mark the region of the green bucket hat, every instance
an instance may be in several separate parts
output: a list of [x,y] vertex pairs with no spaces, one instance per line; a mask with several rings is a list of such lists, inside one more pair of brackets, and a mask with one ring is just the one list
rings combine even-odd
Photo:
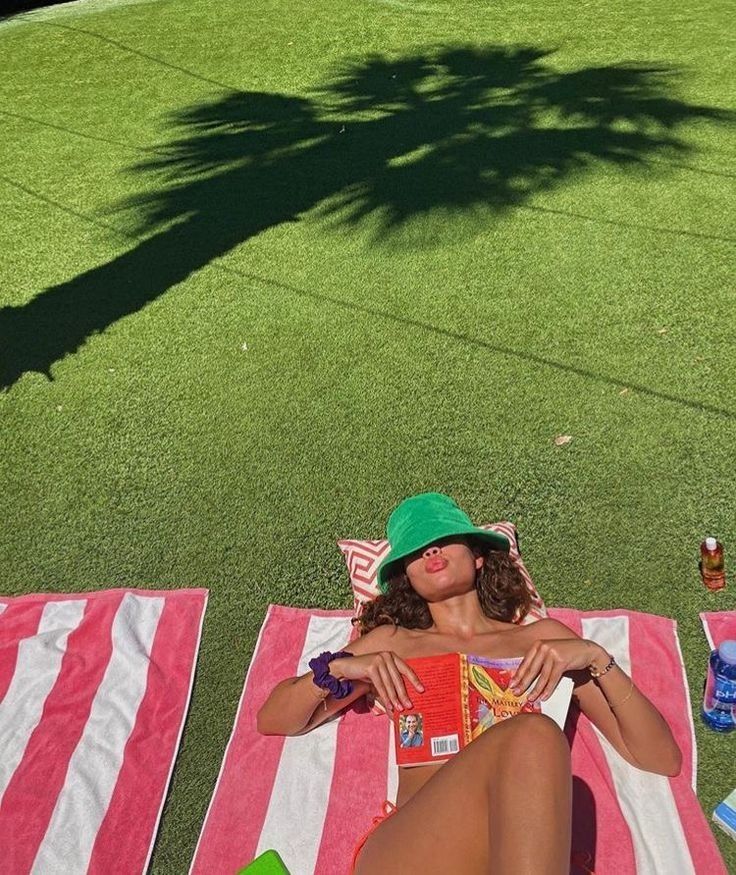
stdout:
[[424,493],[407,498],[394,509],[387,522],[387,536],[391,549],[377,570],[378,587],[383,594],[388,590],[388,578],[393,564],[438,540],[452,535],[471,535],[488,543],[492,548],[508,552],[510,548],[509,540],[500,534],[477,527],[449,496],[438,493]]

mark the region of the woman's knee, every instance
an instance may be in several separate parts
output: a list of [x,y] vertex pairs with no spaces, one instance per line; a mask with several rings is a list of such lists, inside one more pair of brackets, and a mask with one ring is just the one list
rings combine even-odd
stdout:
[[504,721],[480,736],[477,742],[483,742],[486,749],[494,754],[493,759],[503,763],[508,763],[516,768],[528,766],[541,762],[560,761],[569,766],[570,758],[569,744],[564,734],[555,721],[545,715],[537,713],[523,713]]
[[513,718],[503,722],[498,726],[505,728],[508,732],[516,737],[531,737],[543,741],[549,740],[553,742],[565,738],[564,734],[557,723],[550,716],[537,712],[531,713],[520,713]]

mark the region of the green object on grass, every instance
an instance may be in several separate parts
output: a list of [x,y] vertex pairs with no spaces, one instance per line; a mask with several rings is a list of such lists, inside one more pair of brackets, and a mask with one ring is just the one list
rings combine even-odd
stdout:
[[268,850],[255,859],[246,867],[238,872],[238,875],[290,875],[280,856],[275,850]]

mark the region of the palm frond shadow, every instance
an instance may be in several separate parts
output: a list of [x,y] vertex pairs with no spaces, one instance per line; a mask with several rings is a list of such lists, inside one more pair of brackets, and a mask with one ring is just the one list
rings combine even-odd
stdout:
[[[183,110],[168,120],[173,140],[130,171],[151,178],[151,191],[110,208],[134,216],[133,246],[120,256],[65,283],[44,290],[24,306],[0,308],[1,387],[8,388],[27,370],[50,374],[51,366],[120,319],[137,311],[198,270],[264,230],[313,213],[349,230],[371,219],[371,228],[384,238],[438,210],[469,215],[478,224],[525,204],[539,192],[565,183],[597,166],[645,166],[664,154],[682,156],[692,150],[680,133],[695,119],[721,123],[732,117],[727,111],[685,103],[672,95],[676,71],[652,65],[621,64],[558,72],[551,66],[551,52],[536,47],[435,47],[396,59],[378,55],[345,63],[331,80],[304,97],[262,92],[234,92]],[[653,172],[663,173],[662,164],[651,163]]]

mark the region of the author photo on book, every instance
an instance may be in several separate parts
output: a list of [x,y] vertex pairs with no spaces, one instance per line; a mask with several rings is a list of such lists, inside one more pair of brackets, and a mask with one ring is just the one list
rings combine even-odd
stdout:
[[[410,661],[452,653],[490,660],[517,660],[509,683],[512,694],[543,704],[541,712],[519,713],[494,723],[452,755],[428,764],[400,767],[396,805],[387,799],[368,833],[359,840],[344,869],[358,875],[381,875],[406,869],[429,873],[476,875],[569,875],[571,863],[572,781],[569,741],[556,721],[543,710],[564,677],[572,696],[571,708],[585,715],[624,761],[641,770],[664,776],[679,775],[683,758],[666,720],[603,646],[583,637],[551,617],[532,620],[532,592],[510,554],[511,542],[500,532],[477,527],[449,495],[425,492],[405,499],[390,513],[386,527],[390,550],[378,569],[379,594],[354,621],[361,635],[337,653],[324,652],[310,661],[310,672],[281,681],[271,692],[257,714],[257,730],[266,735],[300,736],[333,719],[363,696],[380,703],[396,727],[396,712],[416,714],[425,685]],[[366,713],[360,719],[386,719]]]
[[402,717],[403,728],[400,733],[400,746],[404,748],[419,747],[423,746],[423,734],[421,726],[421,714],[409,714]]

